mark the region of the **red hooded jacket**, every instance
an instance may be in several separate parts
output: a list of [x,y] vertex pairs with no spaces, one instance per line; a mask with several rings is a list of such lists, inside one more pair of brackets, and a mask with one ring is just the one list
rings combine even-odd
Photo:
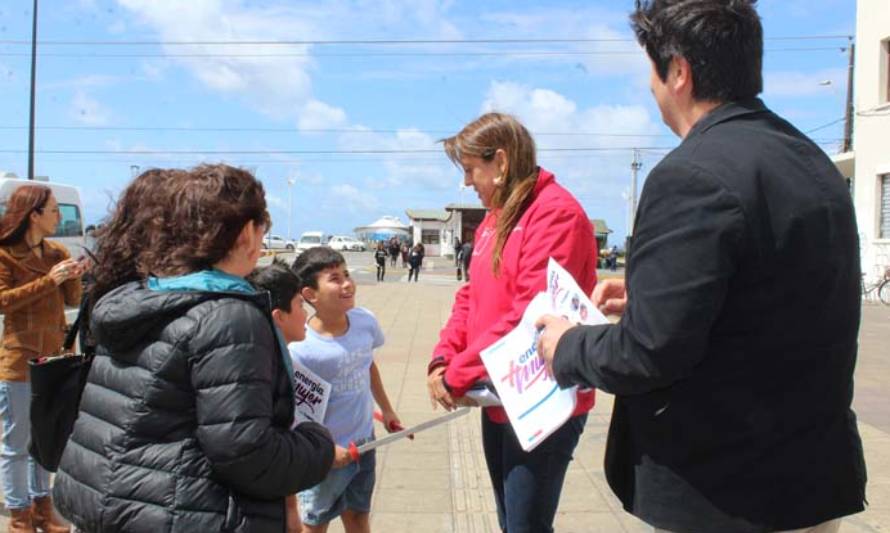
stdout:
[[[503,249],[499,275],[495,276],[492,270],[492,255],[496,240],[497,211],[490,211],[476,230],[470,272],[470,281],[457,292],[450,317],[440,334],[440,340],[433,352],[434,364],[446,363],[445,381],[455,397],[463,396],[474,383],[488,375],[479,354],[517,326],[525,309],[535,295],[546,290],[546,275],[548,260],[551,256],[572,275],[585,293],[590,294],[596,283],[597,248],[592,226],[583,209],[572,195],[556,182],[553,174],[540,168],[532,200],[514,228]],[[594,390],[578,393],[575,415],[586,413],[594,405]],[[485,409],[492,422],[507,423],[506,412],[500,407],[490,407]]]

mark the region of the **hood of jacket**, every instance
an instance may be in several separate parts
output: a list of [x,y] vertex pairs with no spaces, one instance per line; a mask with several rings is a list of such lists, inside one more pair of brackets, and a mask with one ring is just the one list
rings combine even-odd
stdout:
[[90,330],[96,341],[114,352],[125,351],[144,342],[149,335],[165,324],[181,316],[193,307],[207,301],[224,297],[231,297],[249,301],[266,308],[267,293],[255,293],[246,280],[213,271],[203,271],[183,276],[164,278],[150,278],[145,281],[129,282],[107,293],[95,304],[90,316]]

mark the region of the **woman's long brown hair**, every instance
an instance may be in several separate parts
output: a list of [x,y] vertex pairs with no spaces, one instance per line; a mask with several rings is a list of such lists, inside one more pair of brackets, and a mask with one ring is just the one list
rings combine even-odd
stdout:
[[445,152],[451,161],[461,167],[461,157],[468,156],[478,157],[488,162],[492,162],[498,149],[505,151],[507,162],[503,185],[497,188],[492,200],[492,208],[501,210],[497,213],[496,234],[496,243],[493,251],[492,264],[495,275],[499,273],[503,249],[512,231],[531,201],[539,172],[536,160],[535,142],[528,130],[513,116],[500,113],[487,113],[464,127],[457,135],[443,140]]
[[93,271],[95,281],[90,291],[90,302],[94,303],[111,290],[127,282],[144,279],[150,275],[173,276],[208,269],[226,257],[233,247],[244,225],[250,221],[268,226],[269,220],[262,184],[247,171],[226,165],[200,165],[189,171],[177,169],[151,169],[138,176],[122,193],[112,214],[97,234],[97,246]]
[[30,215],[34,212],[41,213],[52,193],[50,188],[42,185],[22,185],[13,192],[6,204],[6,210],[0,222],[0,245],[6,245],[17,244],[22,241],[30,225]]

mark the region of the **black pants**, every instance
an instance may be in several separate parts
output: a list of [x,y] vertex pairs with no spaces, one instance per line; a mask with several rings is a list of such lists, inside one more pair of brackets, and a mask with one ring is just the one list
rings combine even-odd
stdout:
[[385,259],[382,261],[377,261],[377,281],[383,281],[384,279],[386,268],[386,263]]
[[484,412],[482,418],[483,447],[490,476],[495,494],[499,524],[502,530],[508,533],[551,533],[553,520],[556,513],[567,468],[587,420],[586,414],[573,417],[531,452],[523,451],[514,432],[509,424],[498,424],[490,421]]
[[410,265],[409,270],[408,277],[408,281],[410,282],[413,276],[414,281],[417,282],[420,268],[420,265]]

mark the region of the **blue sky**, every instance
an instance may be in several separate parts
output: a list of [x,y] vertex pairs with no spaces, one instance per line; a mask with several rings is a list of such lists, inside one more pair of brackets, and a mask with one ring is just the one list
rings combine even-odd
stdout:
[[[332,1],[142,0],[44,0],[40,2],[37,117],[36,173],[82,188],[87,222],[98,222],[131,176],[131,167],[190,166],[203,161],[222,161],[251,168],[265,184],[276,233],[288,233],[288,179],[293,179],[291,234],[314,229],[343,234],[384,214],[404,217],[405,208],[440,208],[449,202],[476,201],[475,192],[459,188],[461,175],[438,150],[437,140],[455,132],[483,111],[494,109],[517,114],[536,135],[540,162],[577,196],[591,218],[604,218],[620,239],[625,233],[632,147],[642,148],[643,176],[677,140],[663,124],[648,90],[648,62],[633,41],[627,22],[632,0],[585,1],[343,0]],[[854,0],[760,0],[766,38],[764,100],[805,132],[843,118],[847,59],[844,39],[780,39],[790,37],[851,35],[855,29]],[[31,0],[9,0],[0,7],[0,169],[26,175],[29,71],[30,42]],[[547,39],[599,39],[572,43],[305,44],[176,45],[172,42]],[[836,151],[843,125],[841,121],[812,133],[828,152]],[[355,150],[387,153],[349,154]]]

